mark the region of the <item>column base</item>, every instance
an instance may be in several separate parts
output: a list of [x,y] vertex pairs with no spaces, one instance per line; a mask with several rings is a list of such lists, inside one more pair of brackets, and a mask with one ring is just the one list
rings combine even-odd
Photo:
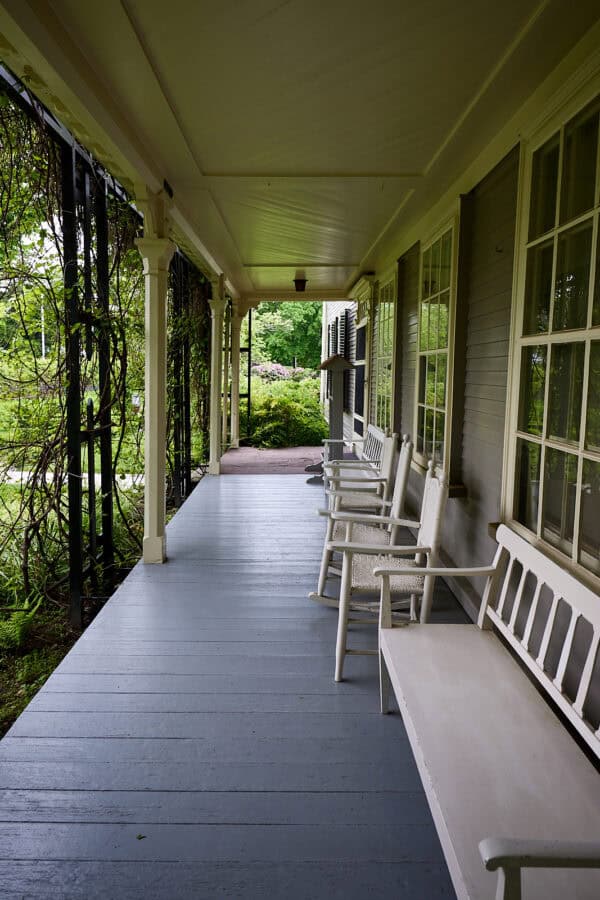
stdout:
[[208,467],[208,475],[221,475],[220,463],[220,459],[216,461],[210,461]]
[[143,541],[143,560],[145,564],[161,564],[165,562],[167,558],[166,553],[166,536],[144,536]]

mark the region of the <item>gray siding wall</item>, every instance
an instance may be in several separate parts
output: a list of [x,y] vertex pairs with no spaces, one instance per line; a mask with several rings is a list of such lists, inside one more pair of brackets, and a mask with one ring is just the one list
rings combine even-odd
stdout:
[[[495,544],[488,534],[488,523],[499,520],[504,437],[505,414],[519,160],[518,148],[514,149],[470,194],[470,226],[460,249],[459,265],[463,277],[461,302],[467,304],[466,362],[462,439],[462,480],[466,488],[466,496],[451,498],[448,503],[442,538],[443,555],[457,565],[487,564],[493,557]],[[402,313],[402,429],[413,431],[418,287],[415,278],[411,250],[411,265],[404,264],[406,293]],[[421,502],[422,478],[413,471],[410,482],[409,505],[415,507]],[[466,604],[474,600],[480,584],[461,590],[461,597]]]

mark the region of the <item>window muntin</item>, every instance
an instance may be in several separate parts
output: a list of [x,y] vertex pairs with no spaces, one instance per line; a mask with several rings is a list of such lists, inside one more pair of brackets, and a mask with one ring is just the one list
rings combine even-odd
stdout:
[[419,311],[419,337],[418,341],[416,451],[424,461],[433,458],[441,464],[444,460],[447,404],[448,396],[448,366],[451,302],[452,247],[453,231],[450,227],[423,250],[421,266],[421,281]]
[[600,496],[600,262],[598,141],[600,98],[569,121],[532,154],[529,217],[525,258],[523,313],[517,343],[519,366],[519,395],[516,419],[512,517],[529,531],[596,575],[600,575],[600,518],[597,513]]
[[370,418],[373,424],[385,431],[391,428],[392,406],[392,375],[393,353],[394,315],[394,282],[392,279],[380,288],[378,301],[375,308],[373,324],[373,334],[371,360],[371,403]]

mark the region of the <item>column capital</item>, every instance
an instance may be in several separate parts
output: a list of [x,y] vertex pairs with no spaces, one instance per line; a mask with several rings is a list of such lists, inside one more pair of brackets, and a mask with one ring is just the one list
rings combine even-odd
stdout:
[[211,311],[211,315],[213,319],[223,317],[228,303],[227,299],[223,298],[213,298],[208,301]]
[[166,270],[176,249],[175,245],[169,238],[143,237],[135,240],[136,246],[143,260],[144,266],[144,274],[148,274]]

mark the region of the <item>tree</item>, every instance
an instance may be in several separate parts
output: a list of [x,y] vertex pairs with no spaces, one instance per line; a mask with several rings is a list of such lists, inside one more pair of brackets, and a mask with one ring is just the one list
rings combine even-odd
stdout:
[[297,366],[314,369],[319,365],[321,357],[321,338],[322,304],[317,302],[275,302],[261,303],[253,317],[252,355],[255,362],[277,362],[287,366]]

